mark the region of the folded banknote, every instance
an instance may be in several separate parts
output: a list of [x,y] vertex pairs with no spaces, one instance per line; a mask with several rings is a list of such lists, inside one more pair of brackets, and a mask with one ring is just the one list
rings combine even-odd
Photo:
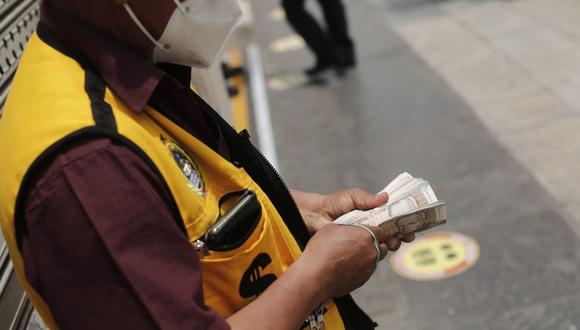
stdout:
[[390,195],[387,203],[376,208],[364,211],[360,210],[355,210],[344,215],[336,219],[333,223],[342,224],[361,224],[375,226],[382,226],[388,236],[396,236],[401,237],[413,233],[419,232],[445,223],[447,219],[446,208],[445,202],[438,200],[429,182],[420,178],[416,178],[406,172],[401,174],[385,187],[381,192],[386,192]]

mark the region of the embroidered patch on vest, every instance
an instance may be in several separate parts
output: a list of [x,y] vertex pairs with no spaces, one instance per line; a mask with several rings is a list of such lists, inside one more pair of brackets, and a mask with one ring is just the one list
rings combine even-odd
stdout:
[[198,195],[203,196],[206,192],[202,174],[198,166],[190,156],[175,142],[168,139],[162,135],[161,138],[162,142],[167,146],[174,160],[187,180],[188,186],[198,194]]

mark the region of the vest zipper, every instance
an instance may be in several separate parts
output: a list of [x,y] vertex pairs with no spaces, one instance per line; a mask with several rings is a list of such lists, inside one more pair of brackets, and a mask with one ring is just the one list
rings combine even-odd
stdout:
[[315,311],[316,319],[317,329],[324,330],[326,329],[326,323],[324,318],[324,314],[326,311],[327,310],[325,306],[323,305]]
[[[299,210],[298,206],[284,181],[278,172],[264,155],[256,148],[250,140],[250,135],[248,131],[244,129],[238,135],[246,146],[242,146],[241,150],[247,150],[253,153],[257,157],[259,161],[252,164],[252,159],[250,156],[241,162],[250,175],[261,187],[266,193],[279,213],[301,250],[303,251],[310,238],[310,234],[307,229]],[[346,330],[365,329],[373,329],[377,326],[366,313],[365,314],[354,301],[350,295],[338,298],[332,298],[338,309]],[[320,327],[317,329],[324,329],[325,325],[324,318],[320,319],[321,316],[315,315],[313,324]],[[251,165],[258,166],[263,174],[260,176],[251,169]],[[293,224],[291,218],[295,217],[299,217]],[[273,176],[268,174],[273,172]],[[289,204],[288,209],[285,204]]]
[[[265,174],[269,172],[274,174],[271,178],[271,183],[280,187],[282,189],[274,189],[277,191],[283,191],[286,196],[278,196],[279,197],[278,203],[272,201],[278,211],[284,220],[282,211],[279,207],[283,203],[282,199],[288,200],[292,211],[298,215],[303,224],[303,220],[297,204],[290,191],[290,190],[279,173],[271,163],[253,144],[250,140],[250,133],[245,129],[238,134],[245,139],[245,141],[248,145],[250,150],[260,159],[260,164],[264,164],[266,168],[263,169]],[[310,237],[308,232],[306,229],[306,236],[302,233],[294,233],[301,250],[303,251]],[[285,220],[286,225],[288,226],[288,224]]]

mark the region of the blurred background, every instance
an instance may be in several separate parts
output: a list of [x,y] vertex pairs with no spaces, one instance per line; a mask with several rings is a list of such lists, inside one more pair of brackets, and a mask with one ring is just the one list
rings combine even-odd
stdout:
[[[450,232],[471,237],[479,247],[479,257],[470,244],[450,237],[462,259],[475,264],[462,273],[444,273],[461,261],[445,263],[442,256],[431,265],[417,265],[415,249],[395,253],[402,263],[384,263],[369,283],[355,293],[356,298],[379,323],[379,329],[553,329],[574,330],[580,327],[580,178],[577,167],[580,162],[580,0],[459,1],[407,0],[345,0],[352,35],[358,52],[358,66],[342,79],[329,79],[325,85],[299,85],[291,77],[311,55],[300,46],[279,52],[272,46],[292,35],[292,31],[275,19],[276,3],[265,0],[252,1],[256,11],[257,37],[263,48],[265,71],[270,83],[269,97],[281,171],[291,187],[320,192],[328,192],[353,186],[377,192],[399,173],[406,171],[430,181],[438,197],[448,202],[448,223],[432,232]],[[408,279],[431,272],[430,281]],[[309,2],[312,12],[319,12],[315,1]],[[438,250],[438,242],[426,249]],[[429,232],[419,237],[428,241]]]
[[[291,188],[322,193],[357,187],[376,193],[403,171],[429,180],[439,198],[448,202],[448,224],[420,235],[417,242],[391,255],[365,286],[355,292],[355,298],[383,329],[551,329],[578,330],[580,326],[580,0],[519,0],[515,1],[437,0],[344,0],[351,36],[356,46],[357,66],[345,72],[330,71],[312,78],[301,71],[315,62],[304,42],[287,23],[280,3],[274,0],[245,1],[245,18],[223,56],[226,69],[219,63],[210,70],[194,74],[193,86],[238,129],[248,128],[254,140],[277,167]],[[38,1],[0,0],[0,104],[9,88],[10,78],[38,15]],[[22,295],[4,250],[0,256],[0,329],[43,328],[40,321],[28,323],[32,310]],[[318,1],[308,1],[307,8],[320,22],[324,22]]]

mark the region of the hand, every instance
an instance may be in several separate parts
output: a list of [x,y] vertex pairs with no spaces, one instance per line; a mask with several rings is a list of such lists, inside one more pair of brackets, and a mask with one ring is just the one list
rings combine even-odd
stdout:
[[[365,283],[370,277],[374,271],[377,258],[377,252],[371,235],[366,228],[329,224],[318,231],[310,240],[302,254],[294,263],[255,300],[228,318],[228,322],[232,329],[298,329],[312,311],[330,298],[344,296]],[[381,243],[385,239],[383,229],[379,227],[368,227]],[[380,255],[381,259],[385,257],[388,251],[384,242],[380,247]]]
[[[297,261],[305,273],[316,273],[314,277],[319,284],[326,297],[339,297],[347,294],[364,284],[374,272],[377,254],[372,237],[368,231],[361,227],[330,224],[320,229],[311,239],[305,249],[301,258]],[[389,248],[386,243],[387,238],[382,228],[369,226],[380,243],[380,261],[386,256]]]
[[339,217],[355,209],[364,210],[375,208],[387,202],[388,198],[388,194],[384,193],[378,195],[374,195],[359,189],[351,189],[324,195],[304,192],[296,190],[290,190],[297,203],[303,218],[311,234],[314,234],[324,226],[330,223]]
[[[307,245],[300,258],[293,263],[286,272],[255,300],[227,319],[233,329],[273,328],[280,329],[297,329],[313,309],[329,298],[344,296],[364,284],[374,272],[377,258],[377,252],[371,234],[364,228],[331,224],[330,221],[360,205],[357,198],[350,198],[350,202],[333,202],[333,197],[325,201],[326,196],[293,191],[303,197],[315,197],[301,202],[302,206],[323,205],[328,206],[323,213],[319,213],[324,223],[316,232]],[[379,242],[380,261],[387,256],[388,250],[397,250],[401,242],[395,237],[386,237],[382,227],[369,227]],[[415,238],[413,234],[400,240],[410,242]],[[377,206],[385,202],[387,198],[383,196],[378,202]],[[351,190],[349,196],[361,194]],[[301,294],[295,295],[296,288],[300,288]],[[271,317],[264,318],[263,314]]]

